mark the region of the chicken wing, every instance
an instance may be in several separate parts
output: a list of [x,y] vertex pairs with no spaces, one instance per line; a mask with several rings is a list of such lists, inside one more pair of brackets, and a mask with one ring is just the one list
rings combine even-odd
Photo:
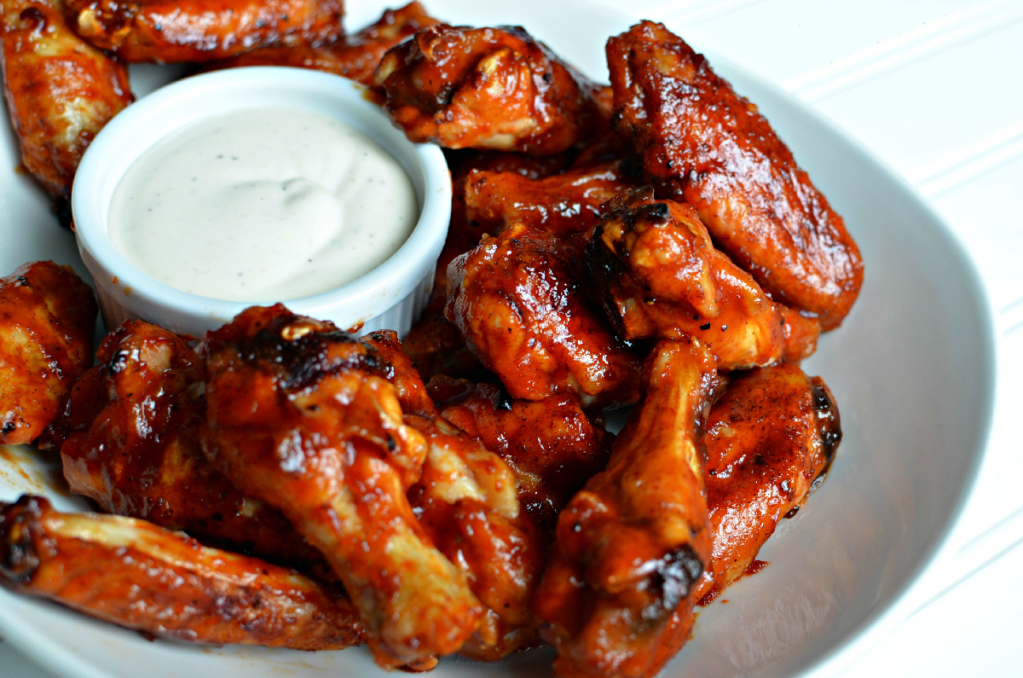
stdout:
[[498,172],[513,172],[524,177],[535,179],[553,174],[566,168],[571,160],[568,154],[538,157],[517,153],[465,150],[446,152],[452,172],[453,195],[451,220],[446,242],[438,261],[432,297],[419,321],[413,326],[403,342],[403,349],[412,359],[423,378],[427,380],[439,373],[454,377],[473,376],[480,370],[479,363],[467,347],[460,330],[444,317],[444,307],[447,301],[447,267],[451,260],[477,246],[485,231],[478,223],[470,221],[466,215],[465,194],[466,177],[474,170],[479,169]]
[[609,678],[654,676],[686,641],[691,628],[695,586],[712,553],[711,533],[703,484],[703,461],[698,438],[699,419],[716,382],[715,361],[696,339],[657,343],[644,366],[645,396],[614,443],[608,468],[591,479],[559,516],[556,538],[548,565],[536,597],[537,613],[545,624],[543,636],[559,651],[554,670],[560,677],[603,676]]
[[423,30],[383,56],[374,81],[384,91],[386,108],[395,123],[404,130],[409,139],[418,142],[431,141],[448,148],[470,148],[520,151],[533,155],[553,155],[573,147],[607,126],[594,99],[595,87],[519,27],[479,28],[457,27],[441,24]]
[[838,408],[828,388],[819,377],[809,378],[797,366],[784,365],[738,374],[711,410],[706,427],[705,441],[707,452],[705,479],[713,538],[713,554],[698,587],[697,596],[714,595],[742,576],[781,519],[797,510],[823,478],[842,438]]
[[65,226],[70,224],[70,196],[73,179],[84,151],[106,123],[133,101],[125,66],[79,38],[65,22],[62,0],[0,0],[2,11],[2,66],[6,99],[11,121],[21,149],[23,165],[40,183],[54,200],[55,209]]
[[603,213],[601,207],[619,193],[637,185],[622,172],[619,161],[614,161],[571,170],[544,179],[534,180],[511,173],[475,171],[468,176],[465,191],[465,199],[468,219],[482,226],[484,231],[492,234],[497,233],[506,225],[517,222],[545,229],[560,237],[586,232],[598,223]]
[[322,562],[322,556],[308,545],[279,511],[238,491],[203,455],[199,435],[206,413],[202,367],[196,355],[181,338],[157,326],[138,321],[128,321],[104,340],[97,353],[98,365],[90,369],[74,386],[63,418],[64,441],[60,448],[65,476],[72,491],[95,500],[104,511],[144,519],[168,529],[179,530],[281,564],[307,569]]
[[307,650],[336,650],[363,643],[363,633],[349,600],[340,589],[329,589],[301,575],[254,559],[208,548],[182,534],[165,530],[139,520],[108,515],[58,513],[45,498],[24,496],[14,504],[0,502],[0,581],[16,590],[50,599],[93,617],[156,636],[214,644],[244,644]]
[[430,448],[421,433],[405,425],[394,388],[386,379],[382,362],[374,348],[330,324],[298,316],[279,305],[269,308],[250,308],[221,329],[206,335],[201,346],[207,369],[207,423],[202,433],[205,455],[241,490],[282,510],[295,526],[326,557],[353,599],[377,662],[386,667],[433,665],[436,656],[456,652],[476,629],[482,609],[461,572],[436,549],[416,519],[404,493],[417,481]]
[[861,256],[841,217],[835,213],[755,106],[735,93],[729,84],[713,72],[704,58],[660,24],[644,21],[608,41],[607,52],[615,103],[613,125],[641,157],[646,176],[663,197],[685,201],[694,207],[722,250],[751,275],[774,300],[819,316],[824,330],[838,326],[858,296],[863,272]]
[[463,572],[473,592],[486,607],[479,629],[459,652],[478,660],[492,661],[540,641],[529,603],[543,568],[545,551],[540,535],[521,508],[512,472],[498,456],[439,416],[418,373],[402,349],[394,331],[380,331],[363,338],[376,349],[388,380],[393,384],[407,424],[422,432],[429,446],[420,481],[407,493],[418,520],[437,547]]
[[77,33],[96,47],[113,53],[129,62],[154,62],[161,63],[200,62],[231,57],[258,48],[277,45],[316,45],[334,40],[342,34],[343,0],[66,0],[68,18]]
[[454,380],[440,376],[432,379],[427,389],[440,401],[441,416],[480,441],[509,465],[514,473],[520,499],[533,521],[545,532],[553,531],[558,514],[587,480],[606,466],[613,436],[588,418],[573,395],[559,394],[537,401],[511,399],[500,385],[483,383],[473,385],[463,380]]
[[[675,338],[684,335],[697,336],[715,356],[722,370],[776,363],[787,356],[802,358],[813,349],[819,329],[816,319],[805,319],[795,313],[787,316],[766,296],[752,277],[715,249],[707,231],[691,206],[671,201],[655,201],[650,187],[622,194],[610,203],[610,211],[592,234],[586,253],[589,270],[606,312],[622,337],[630,340],[650,337]],[[801,328],[810,324],[809,330],[785,332],[785,319]],[[794,346],[787,347],[787,335]]]
[[415,1],[395,10],[388,9],[379,20],[359,32],[341,37],[337,41],[322,45],[307,45],[268,47],[254,50],[226,60],[211,63],[210,67],[215,69],[236,67],[269,65],[297,67],[328,72],[354,80],[366,85],[372,85],[374,73],[385,52],[408,38],[420,29],[437,23],[419,2]]
[[91,347],[97,310],[91,289],[69,269],[47,261],[20,266],[11,276],[0,278],[0,444],[20,444],[32,442],[58,417],[63,401],[75,382],[91,363]]
[[538,628],[531,611],[531,600],[543,570],[546,552],[541,535],[521,507],[512,471],[499,457],[442,418],[407,415],[404,421],[424,434],[430,449],[420,482],[409,491],[409,498],[421,523],[436,545],[465,575],[473,592],[486,607],[479,629],[461,648],[462,654],[481,661],[498,660],[514,651],[539,644]]
[[572,245],[543,230],[515,224],[449,264],[447,317],[460,328],[471,350],[489,370],[496,374],[513,397],[537,401],[559,393],[574,393],[586,407],[628,404],[637,400],[640,360],[608,328],[601,317],[587,306],[576,274],[578,257]]

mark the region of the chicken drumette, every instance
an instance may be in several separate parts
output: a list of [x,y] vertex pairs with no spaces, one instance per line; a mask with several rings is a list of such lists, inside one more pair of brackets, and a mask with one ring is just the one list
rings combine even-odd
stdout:
[[44,498],[24,496],[14,504],[0,502],[0,581],[16,590],[47,598],[94,617],[157,636],[214,644],[245,644],[306,650],[335,650],[363,643],[364,634],[351,604],[341,589],[332,590],[294,572],[252,558],[204,547],[193,539],[131,518],[83,513],[59,513]]
[[415,142],[431,141],[448,148],[470,148],[520,151],[534,155],[558,154],[589,138],[607,125],[594,97],[595,87],[519,27],[478,28],[456,27],[440,24],[420,31],[411,39],[389,51],[382,59],[374,81],[385,93],[385,105],[395,123]]
[[157,326],[138,321],[128,321],[104,340],[97,353],[98,365],[90,369],[74,386],[63,418],[55,427],[54,443],[66,437],[60,448],[65,476],[72,491],[95,500],[103,510],[120,515],[141,518],[168,529],[179,530],[275,562],[305,568],[322,562],[322,556],[308,545],[279,511],[238,491],[203,455],[199,435],[206,413],[202,367],[195,353],[181,338]]
[[133,99],[124,65],[82,40],[68,26],[63,13],[64,5],[60,0],[0,0],[3,80],[10,118],[21,149],[23,165],[42,185],[54,200],[54,206],[64,225],[70,224],[70,196],[72,183],[82,155],[97,133]]
[[76,32],[95,46],[131,62],[155,62],[159,63],[200,62],[231,57],[257,48],[275,45],[314,45],[335,39],[342,34],[343,0],[128,0],[65,0],[67,14]]
[[241,490],[280,509],[311,544],[322,552],[344,584],[358,610],[377,662],[386,667],[434,665],[436,656],[456,652],[476,630],[483,608],[470,590],[464,575],[434,546],[416,518],[405,494],[419,479],[430,448],[423,435],[404,423],[395,390],[386,378],[385,365],[374,348],[330,324],[296,316],[280,305],[270,308],[250,308],[230,324],[205,336],[202,347],[207,369],[207,419],[202,441],[207,457]]
[[58,417],[63,402],[75,381],[91,363],[91,347],[97,310],[90,288],[69,269],[47,261],[20,266],[11,276],[0,279],[0,444],[19,444],[32,442]]
[[646,177],[663,196],[692,204],[722,250],[751,275],[777,301],[819,317],[824,330],[835,328],[849,311],[858,294],[863,273],[861,257],[840,216],[835,213],[755,106],[735,93],[729,84],[713,72],[706,60],[660,24],[644,21],[608,42],[607,53],[614,96],[613,126],[641,157]]
[[696,585],[711,557],[712,538],[703,484],[703,461],[698,434],[700,415],[717,383],[714,359],[697,340],[687,338],[679,342],[663,341],[654,347],[644,367],[645,396],[614,443],[607,469],[592,478],[560,514],[552,553],[536,598],[537,615],[545,622],[544,637],[559,651],[554,671],[564,678],[588,676],[645,677],[654,676],[687,640],[691,627]]
[[460,328],[470,348],[487,368],[498,376],[512,397],[538,401],[558,393],[575,393],[586,407],[632,404],[638,395],[639,360],[627,346],[615,336],[597,312],[588,307],[580,283],[578,255],[573,245],[544,231],[516,223],[449,264],[447,317]]
[[629,340],[651,337],[674,338],[687,335],[698,337],[715,356],[721,369],[733,369],[776,363],[783,359],[800,360],[813,352],[819,332],[819,321],[792,313],[771,301],[751,276],[715,248],[707,231],[691,206],[671,201],[655,201],[650,188],[625,192],[610,203],[610,211],[592,234],[586,251],[588,268],[607,314],[622,336]]

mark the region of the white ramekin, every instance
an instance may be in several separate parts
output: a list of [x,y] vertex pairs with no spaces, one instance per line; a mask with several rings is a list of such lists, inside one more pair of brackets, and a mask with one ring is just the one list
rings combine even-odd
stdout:
[[258,302],[225,301],[184,292],[157,281],[131,263],[112,245],[108,233],[108,213],[113,194],[124,173],[141,154],[168,134],[208,116],[257,107],[288,107],[326,114],[355,127],[372,138],[400,162],[412,181],[421,210],[419,220],[410,238],[392,257],[368,274],[327,293],[283,302],[294,312],[334,322],[341,328],[393,329],[403,336],[425,305],[431,290],[436,262],[445,240],[450,216],[451,180],[442,152],[435,146],[413,144],[391,124],[384,111],[366,99],[364,87],[340,77],[314,71],[279,67],[252,67],[226,70],[187,78],[162,88],[121,112],[97,136],[82,159],[73,187],[72,206],[78,246],[85,264],[93,278],[103,317],[110,330],[128,318],[141,318],[181,334],[197,337],[230,321],[247,306],[271,304],[281,300],[269,298]]

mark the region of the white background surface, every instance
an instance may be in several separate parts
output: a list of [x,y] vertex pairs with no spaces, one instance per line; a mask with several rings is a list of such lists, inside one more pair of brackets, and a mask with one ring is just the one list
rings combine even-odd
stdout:
[[[659,19],[690,42],[723,55],[788,90],[847,131],[911,180],[946,218],[978,264],[998,315],[1000,336],[998,411],[988,453],[974,497],[955,534],[961,557],[947,564],[951,573],[934,579],[935,596],[888,638],[865,654],[845,675],[852,676],[1023,676],[1023,653],[1019,650],[1023,621],[1023,491],[1023,439],[1013,427],[1023,412],[1023,224],[1018,207],[1023,187],[1023,0],[912,0],[590,0],[642,18]],[[0,641],[0,678],[50,677]]]

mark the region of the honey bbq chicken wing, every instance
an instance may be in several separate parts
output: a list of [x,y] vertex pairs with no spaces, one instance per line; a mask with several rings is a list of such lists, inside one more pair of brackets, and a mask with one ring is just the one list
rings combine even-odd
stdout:
[[82,155],[97,133],[133,100],[125,66],[79,38],[65,22],[62,0],[1,0],[2,24],[0,28],[4,90],[11,121],[21,149],[23,165],[40,183],[54,200],[56,210],[65,224],[70,223],[70,196],[72,183]]
[[438,373],[454,377],[470,376],[479,371],[479,363],[467,347],[460,330],[444,317],[444,307],[447,301],[447,267],[452,259],[476,247],[485,232],[481,225],[467,219],[465,199],[466,178],[475,168],[498,172],[512,172],[524,177],[535,179],[553,174],[564,169],[570,162],[569,154],[539,157],[516,153],[464,150],[460,151],[447,151],[448,163],[452,170],[452,213],[446,242],[437,263],[437,268],[432,296],[419,321],[412,327],[402,343],[402,348],[409,356],[424,379],[429,379]]
[[204,547],[182,533],[168,531],[140,520],[108,515],[58,512],[42,497],[24,496],[14,504],[0,502],[0,583],[27,594],[44,597],[93,617],[156,636],[213,644],[248,644],[304,650],[336,650],[363,643],[363,633],[352,605],[341,589],[329,589],[302,575],[252,558]]
[[586,232],[598,223],[603,213],[602,205],[623,191],[637,185],[622,172],[620,160],[570,170],[550,177],[534,180],[511,173],[474,171],[467,178],[465,197],[468,218],[490,234],[498,233],[506,225],[517,222],[545,229],[560,237],[565,237]]
[[144,519],[168,529],[180,530],[280,564],[305,568],[322,562],[322,556],[311,548],[279,511],[238,491],[203,455],[199,434],[206,412],[202,365],[186,342],[167,330],[139,321],[128,321],[104,340],[97,353],[97,364],[76,383],[59,427],[66,438],[60,448],[65,476],[72,492],[92,498],[104,511]]
[[323,553],[353,599],[376,659],[383,667],[432,667],[436,656],[456,652],[476,629],[483,609],[469,588],[464,575],[438,551],[416,519],[405,493],[418,480],[430,448],[422,434],[405,424],[394,388],[388,381],[376,349],[328,323],[294,315],[279,305],[269,308],[250,308],[226,326],[205,336],[202,346],[207,372],[207,422],[202,434],[205,455],[241,490],[280,509],[311,544]]
[[433,142],[447,148],[469,148],[519,151],[534,155],[549,155],[568,150],[607,126],[594,99],[595,87],[519,27],[473,28],[439,24],[419,31],[414,37],[384,54],[374,81],[384,91],[386,108],[395,123],[415,142]]
[[370,86],[373,82],[373,75],[385,52],[408,38],[420,29],[437,23],[419,2],[412,2],[398,9],[387,10],[378,21],[358,32],[340,37],[336,41],[321,45],[304,45],[269,47],[253,50],[230,59],[211,63],[211,68],[224,68],[267,65],[297,67],[333,73]]
[[828,388],[819,377],[810,378],[795,365],[783,365],[737,374],[710,412],[704,437],[707,453],[705,481],[713,536],[713,554],[698,588],[697,596],[714,595],[742,576],[781,519],[797,511],[828,468],[842,436],[838,408]]
[[[622,337],[631,340],[649,337],[674,338],[685,335],[697,336],[715,356],[721,369],[730,369],[772,364],[784,359],[799,360],[813,352],[819,332],[819,321],[792,313],[771,301],[752,277],[715,248],[706,229],[691,206],[672,201],[655,201],[650,188],[624,193],[611,202],[609,212],[593,232],[586,252],[589,271],[607,314]],[[786,333],[786,322],[793,329]]]
[[539,401],[512,399],[500,385],[487,383],[473,384],[440,376],[430,381],[429,390],[438,399],[443,417],[482,442],[505,461],[514,473],[520,499],[535,523],[545,532],[552,531],[560,511],[588,479],[606,467],[613,436],[588,418],[572,394],[556,394]]
[[825,330],[838,326],[858,296],[863,274],[861,257],[840,216],[836,214],[756,107],[733,91],[729,84],[714,73],[704,58],[661,25],[645,21],[607,42],[607,54],[614,96],[614,127],[641,157],[645,174],[663,196],[692,204],[722,250],[748,271],[774,300],[818,316]]
[[0,444],[19,444],[32,442],[58,417],[66,395],[91,362],[91,347],[97,309],[91,290],[71,269],[48,262],[38,262],[21,266],[10,276],[0,279]]
[[66,0],[68,18],[77,33],[96,47],[112,53],[129,62],[154,62],[161,63],[200,62],[231,57],[258,48],[276,45],[315,45],[333,40],[342,34],[343,0]]
[[460,328],[469,346],[485,367],[498,376],[512,397],[538,401],[558,393],[575,393],[586,407],[632,404],[638,396],[639,361],[630,348],[616,337],[597,312],[589,307],[581,288],[577,253],[574,246],[544,231],[516,223],[449,264],[447,317]]
[[537,613],[545,624],[543,635],[558,651],[554,672],[563,678],[592,676],[640,678],[653,676],[685,644],[691,630],[695,587],[711,555],[712,541],[703,483],[703,461],[698,434],[701,414],[717,380],[713,358],[695,339],[656,344],[644,367],[645,395],[614,442],[608,468],[592,478],[559,515],[556,540],[536,598]]
[[531,601],[543,570],[546,552],[543,538],[521,506],[513,473],[501,458],[442,418],[407,415],[404,421],[424,434],[430,449],[420,481],[408,493],[419,521],[438,548],[464,573],[473,592],[486,608],[478,630],[461,649],[462,654],[481,661],[498,660],[514,651],[539,644],[538,628],[532,614]]
[[408,493],[414,512],[433,542],[464,574],[472,590],[486,608],[480,627],[462,648],[460,653],[485,662],[500,659],[513,651],[539,643],[538,632],[529,604],[544,565],[545,549],[541,537],[521,507],[512,471],[498,456],[439,416],[420,378],[393,331],[380,331],[368,335],[363,339],[375,347],[405,415],[405,422],[423,433],[429,447],[420,480]]

